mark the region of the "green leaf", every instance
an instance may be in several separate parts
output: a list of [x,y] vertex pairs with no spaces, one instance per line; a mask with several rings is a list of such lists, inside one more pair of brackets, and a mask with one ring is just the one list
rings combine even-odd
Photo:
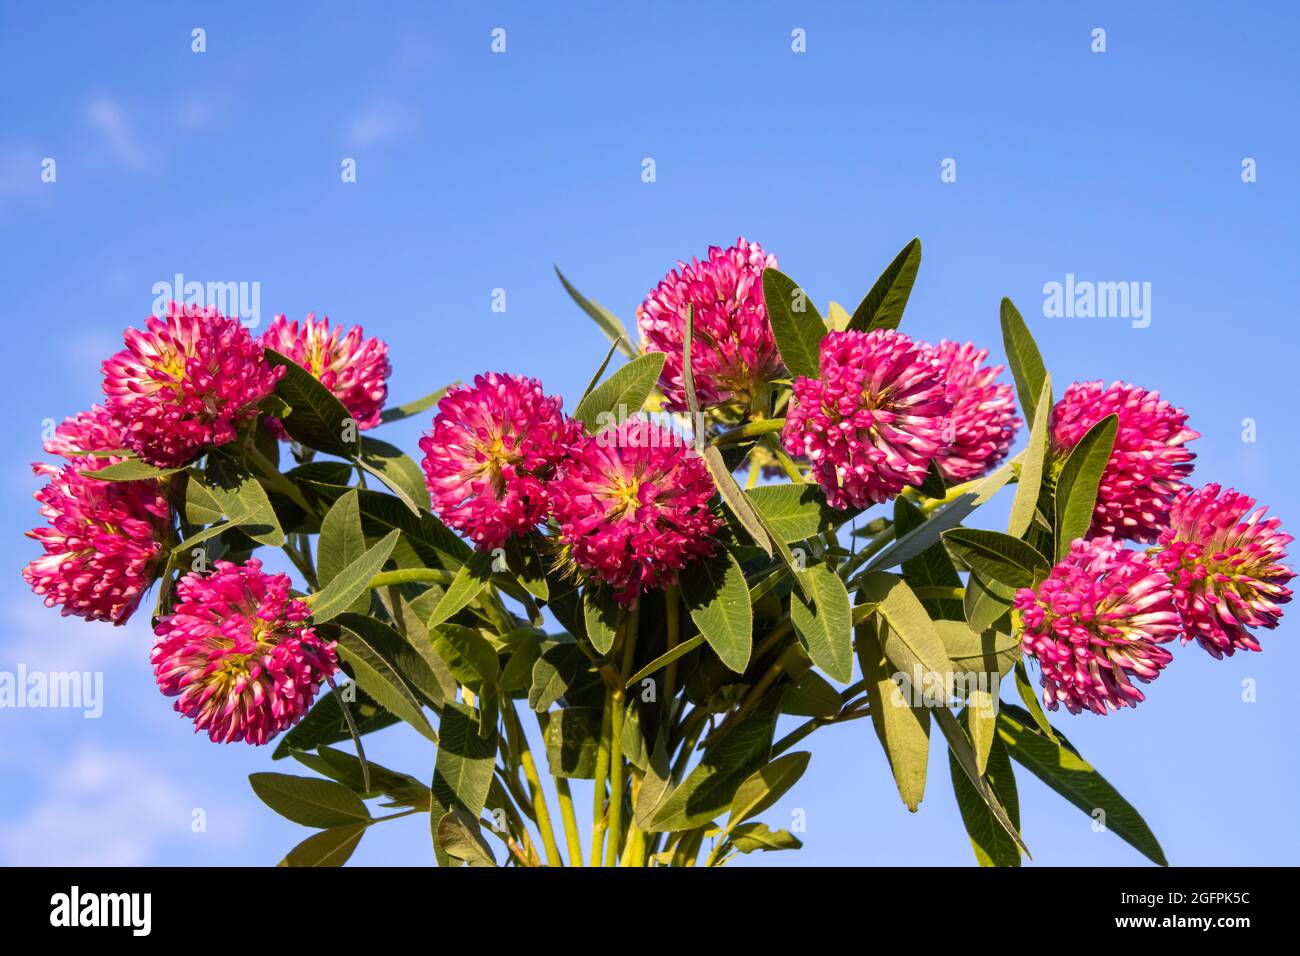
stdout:
[[613,597],[612,591],[606,586],[592,584],[583,589],[583,610],[587,636],[597,651],[603,655],[608,654],[617,636],[617,630],[624,614],[623,610]]
[[[960,813],[978,863],[983,867],[1018,867],[1021,863],[1020,849],[998,822],[963,770],[954,753],[949,750],[950,773]],[[1003,802],[1013,824],[1019,827],[1018,808],[1015,799],[1015,785],[1009,760],[1004,747],[996,742],[990,755],[986,780]]]
[[[901,568],[903,578],[913,589],[925,587],[962,587],[962,581],[950,557],[941,543],[935,543],[916,556],[903,562]],[[926,519],[920,509],[900,495],[894,502],[894,521],[896,535],[903,536],[924,524]],[[922,600],[923,605],[934,620],[961,618],[961,601],[953,599],[931,598]]]
[[747,823],[738,827],[730,834],[730,843],[739,851],[746,854],[757,851],[774,851],[798,849],[802,847],[801,841],[792,834],[785,830],[772,831],[767,825],[760,823]]
[[365,470],[379,479],[413,512],[430,509],[430,497],[423,473],[419,465],[399,449],[385,442],[366,436],[361,436],[361,452],[354,460]]
[[1019,638],[987,628],[984,632],[975,632],[965,621],[934,620],[934,626],[954,667],[958,673],[975,676],[982,674],[1000,677],[1010,673],[1021,654]]
[[369,823],[358,823],[329,828],[308,837],[291,850],[278,865],[284,867],[342,867],[350,858],[368,827]]
[[994,820],[1026,855],[1030,854],[1016,824],[1012,821],[1008,812],[977,767],[977,760],[972,745],[966,732],[948,707],[938,707],[933,710],[935,719],[948,742],[951,754],[972,785],[979,798],[984,802]]
[[[328,585],[350,564],[363,556],[367,549],[361,523],[358,492],[351,490],[335,501],[322,520],[317,551],[317,580],[321,587]],[[364,588],[346,610],[362,613],[370,607],[370,595]]]
[[586,399],[597,386],[602,379],[614,354],[618,349],[623,340],[619,338],[611,343],[604,358],[579,398],[579,404]]
[[[317,755],[323,765],[323,771],[364,798],[385,795],[393,801],[390,806],[416,808],[427,812],[430,805],[430,790],[424,783],[407,774],[396,772],[368,760],[369,784],[368,788],[359,758],[354,754],[323,745]],[[296,751],[295,756],[302,760],[304,755]]]
[[400,637],[383,623],[363,615],[344,613],[339,618],[338,651],[351,667],[356,681],[360,688],[391,713],[410,724],[426,738],[436,743],[439,738],[426,718],[411,685],[394,664],[395,648],[402,643]]
[[[322,744],[328,744],[350,739],[350,732],[343,714],[336,691],[331,690],[320,697],[302,721],[281,737],[272,755],[273,760],[285,759],[294,750],[312,750]],[[362,691],[354,687],[357,699],[348,704],[361,734],[379,730],[398,722],[398,718],[380,706]]]
[[807,768],[811,754],[805,751],[789,753],[781,756],[754,772],[740,785],[731,801],[727,830],[735,830],[738,825],[770,808],[799,780]]
[[770,557],[775,549],[779,550],[787,564],[793,565],[793,560],[788,547],[783,542],[773,541],[762,516],[736,482],[717,447],[707,444],[703,450],[702,455],[724,503],[758,547]]
[[[475,821],[482,814],[491,788],[497,751],[495,727],[486,735],[481,734],[478,719],[466,705],[449,701],[442,714],[440,725],[440,743],[436,758],[432,788],[434,806],[431,821],[440,821],[447,812],[454,808],[465,810]],[[441,864],[445,857],[435,823],[431,823],[436,851]]]
[[852,677],[852,614],[850,598],[843,582],[826,564],[818,563],[808,567],[804,574],[804,582],[813,599],[807,603],[797,592],[791,595],[790,615],[797,635],[815,664],[840,683],[848,683]]
[[498,684],[499,658],[496,650],[484,636],[473,629],[452,623],[445,623],[432,630],[434,651],[443,659],[458,682],[468,686],[476,693],[482,693],[485,688],[493,688]]
[[752,651],[753,616],[749,593],[742,570],[730,552],[723,550],[720,554],[690,566],[681,574],[681,589],[692,620],[724,665],[736,673],[743,673],[748,665]]
[[475,600],[487,584],[491,576],[494,553],[490,551],[475,551],[469,559],[459,570],[440,601],[435,607],[428,624],[433,629],[448,620]]
[[896,329],[900,324],[903,313],[916,279],[922,255],[920,238],[912,238],[885,269],[853,313],[849,326],[850,330],[869,331],[879,328]]
[[950,553],[958,560],[985,579],[991,579],[1013,588],[1031,587],[1037,574],[1045,574],[1049,567],[1048,561],[1031,546],[1017,538],[999,532],[977,529],[960,528],[944,532],[943,539]]
[[1041,489],[1045,463],[1048,454],[1049,440],[1048,427],[1052,403],[1050,375],[1045,375],[1041,393],[1036,404],[1038,413],[1033,422],[1024,459],[1022,463],[1008,527],[1008,533],[1017,538],[1023,538],[1029,529],[1035,513]]
[[426,511],[416,515],[392,496],[375,491],[358,489],[363,529],[368,537],[380,537],[392,530],[401,531],[401,537],[392,557],[399,567],[426,567],[456,572],[473,553],[472,549],[432,515]]
[[932,620],[906,583],[896,576],[882,572],[872,572],[863,577],[859,592],[865,603],[877,604],[877,614],[889,624],[888,632],[880,635],[882,648],[895,667],[913,678],[927,674],[940,675],[946,682],[952,673],[952,665]]
[[202,480],[192,473],[187,486],[187,511],[191,502],[198,513],[223,515],[255,541],[270,547],[281,547],[285,539],[274,510],[264,488],[239,462],[224,455],[214,453],[209,456],[207,473]]
[[1098,422],[1087,431],[1070,453],[1057,480],[1055,501],[1056,515],[1055,527],[1056,559],[1061,560],[1068,554],[1072,541],[1085,536],[1092,522],[1100,480],[1112,453],[1117,431],[1118,417],[1112,414]]
[[834,687],[813,670],[809,669],[803,675],[786,684],[781,696],[780,711],[783,715],[825,718],[836,716],[842,708],[843,700]]
[[319,624],[328,621],[340,613],[348,609],[359,595],[366,591],[370,580],[381,570],[397,543],[398,532],[390,532],[382,540],[344,567],[330,583],[307,598],[306,602],[311,608],[314,623]]
[[560,709],[549,713],[545,736],[545,744],[549,768],[552,776],[579,779],[594,779],[602,726],[603,709],[594,707],[573,707]]
[[546,566],[539,553],[533,538],[515,536],[510,539],[505,547],[507,567],[526,591],[541,601],[549,601],[550,591],[546,575]]
[[1025,421],[1033,423],[1036,419],[1036,413],[1039,397],[1043,392],[1047,374],[1040,352],[1022,317],[1010,299],[1003,297],[1000,307],[1000,319],[1005,350],[1015,383],[1015,389],[1023,410]]
[[633,358],[587,395],[575,410],[574,417],[583,422],[588,432],[593,434],[607,426],[638,414],[658,381],[666,359],[664,353],[654,352]]
[[457,382],[450,386],[445,386],[423,397],[401,405],[384,409],[379,420],[384,424],[414,416],[436,405],[454,385],[460,384]]
[[867,566],[867,571],[880,571],[909,560],[921,554],[940,540],[941,533],[957,526],[977,508],[992,498],[1014,475],[1009,461],[984,479],[972,490],[961,495],[935,512],[920,526],[900,535],[891,545],[880,552]]
[[1104,826],[1158,865],[1167,866],[1167,861],[1157,840],[1139,813],[1085,760],[1075,752],[1054,742],[1016,719],[1004,710],[998,717],[998,734],[1011,757],[1023,765],[1064,798],[1091,817],[1098,810],[1104,811]]
[[1008,613],[1013,603],[1015,589],[995,580],[986,580],[977,573],[972,572],[967,582],[964,603],[964,615],[972,630],[982,633],[992,627]]
[[566,694],[575,681],[586,663],[586,657],[576,643],[569,641],[551,643],[545,647],[533,667],[532,683],[529,692],[529,705],[535,712],[544,712]]
[[275,394],[292,408],[292,413],[281,422],[286,432],[302,445],[325,453],[347,458],[352,458],[358,449],[356,424],[343,404],[318,380],[308,371],[286,356],[268,348],[265,352],[268,363],[285,369],[284,377],[277,384]]
[[595,301],[585,298],[565,277],[558,268],[554,267],[556,273],[565,289],[571,297],[597,324],[611,342],[621,342],[620,350],[631,358],[637,354],[629,339],[628,334],[622,322],[607,309]]
[[1030,682],[1023,658],[1017,660],[1014,668],[1016,688],[1019,695],[1026,708],[1027,712],[1038,729],[1042,733],[1054,743],[1061,743],[1060,739],[1048,720],[1041,704],[1037,693]]
[[479,820],[459,808],[453,808],[443,815],[437,825],[437,839],[440,846],[448,856],[462,861],[470,867],[493,867],[497,865],[491,849],[482,834]]
[[838,522],[837,513],[826,504],[824,494],[816,484],[808,484],[779,483],[757,487],[744,492],[764,520],[765,527],[781,541],[791,544],[809,539],[835,527]]
[[792,376],[819,377],[819,346],[827,331],[826,324],[804,291],[790,278],[771,266],[762,271],[762,288],[767,312],[777,347],[783,362]]
[[724,737],[705,751],[700,762],[681,784],[663,801],[652,821],[652,830],[669,832],[691,829],[712,820],[728,807],[741,784],[756,770],[767,762],[775,723],[775,713],[759,711],[742,720]]
[[666,652],[643,667],[626,681],[625,687],[629,688],[638,683],[645,678],[694,650],[706,642],[703,634],[697,634],[691,638],[680,643],[671,650]]
[[928,464],[926,477],[917,489],[926,499],[941,501],[947,496],[947,488],[942,473],[939,469],[936,459],[931,459]]
[[126,481],[164,478],[184,470],[184,466],[169,468],[159,468],[138,459],[128,459],[99,469],[78,472],[84,476],[105,481]]
[[273,810],[290,820],[304,826],[322,829],[370,821],[370,814],[362,800],[348,788],[332,780],[275,773],[263,772],[249,774],[249,782],[256,795]]
[[928,765],[930,717],[928,709],[907,700],[891,673],[891,666],[882,649],[875,623],[868,621],[857,628],[857,651],[868,694],[872,723],[889,762],[901,799],[910,811],[916,812],[924,795]]

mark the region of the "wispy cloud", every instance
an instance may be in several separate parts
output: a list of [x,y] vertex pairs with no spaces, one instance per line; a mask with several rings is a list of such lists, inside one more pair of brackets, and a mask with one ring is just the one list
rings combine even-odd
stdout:
[[381,145],[401,137],[414,128],[416,121],[416,115],[402,104],[392,100],[384,99],[371,102],[349,122],[346,132],[346,141],[349,148],[361,149]]
[[138,866],[153,862],[155,851],[162,843],[190,837],[191,806],[174,782],[144,759],[128,753],[106,751],[83,745],[54,775],[43,773],[29,777],[45,783],[26,812],[0,824],[0,861],[7,865]]
[[88,102],[84,111],[85,122],[99,136],[99,145],[105,158],[118,167],[133,172],[148,172],[156,166],[156,157],[137,137],[129,114],[121,103],[109,96],[99,96]]

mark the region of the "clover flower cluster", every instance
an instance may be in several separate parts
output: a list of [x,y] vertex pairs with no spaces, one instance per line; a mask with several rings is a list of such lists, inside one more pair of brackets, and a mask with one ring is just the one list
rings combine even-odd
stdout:
[[[44,551],[22,570],[33,591],[63,614],[121,625],[128,621],[159,574],[176,539],[171,472],[184,469],[214,449],[230,445],[257,422],[261,405],[285,373],[265,355],[268,347],[305,368],[338,398],[363,429],[377,424],[386,394],[387,347],[380,339],[365,339],[359,326],[345,332],[309,315],[301,326],[279,317],[258,341],[241,324],[214,309],[171,303],[164,316],[149,316],[143,329],[127,329],[123,349],[102,363],[104,401],[63,421],[45,440],[43,449],[63,462],[33,464],[34,472],[48,480],[34,495],[46,524],[27,533]],[[288,599],[288,577],[262,573],[260,562],[252,558],[242,566],[219,561],[212,575],[188,574],[176,585],[177,608],[158,620],[153,658],[160,689],[179,698],[175,707],[215,740],[262,744],[303,716],[321,683],[337,669],[333,649],[309,628],[305,603]],[[104,469],[134,461],[146,477],[125,479]],[[263,419],[274,434],[285,437],[279,422]]]

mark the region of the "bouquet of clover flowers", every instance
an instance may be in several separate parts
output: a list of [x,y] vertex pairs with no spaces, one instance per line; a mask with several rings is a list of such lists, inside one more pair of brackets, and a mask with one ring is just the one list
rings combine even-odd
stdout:
[[[739,854],[799,848],[798,836],[758,821],[800,778],[812,755],[796,748],[820,727],[870,717],[904,803],[915,811],[924,794],[931,737],[943,739],[961,814],[981,865],[1018,865],[1025,849],[1012,766],[1019,764],[1158,864],[1164,855],[1145,822],[1047,719],[1047,710],[1105,714],[1138,704],[1182,643],[1219,657],[1260,649],[1257,632],[1277,626],[1292,574],[1283,563],[1290,536],[1245,493],[1189,484],[1192,431],[1183,410],[1133,384],[1072,383],[1059,399],[1024,321],[1005,299],[1000,321],[1015,392],[975,344],[923,343],[898,330],[921,257],[913,239],[851,313],[833,303],[826,320],[761,247],[744,240],[671,271],[638,308],[639,349],[612,313],[563,284],[614,344],[571,411],[532,378],[491,371],[405,406],[387,408],[388,347],[360,330],[277,318],[260,340],[214,310],[179,306],[125,334],[125,348],[104,362],[104,402],[62,423],[44,447],[63,463],[34,466],[49,482],[36,494],[46,525],[29,533],[44,550],[23,572],[35,592],[66,615],[124,624],[156,582],[151,659],[160,690],[215,743],[268,744],[312,774],[253,773],[252,788],[273,810],[316,831],[286,855],[285,865],[342,865],[370,827],[398,816],[428,814],[434,857],[445,865],[721,865]],[[407,774],[366,760],[364,736],[401,721],[430,741],[430,763]],[[367,432],[437,406],[417,461]],[[1014,487],[1006,532],[965,526],[981,504]],[[283,550],[306,590],[253,555],[262,548]],[[591,827],[579,826],[571,787],[593,781]],[[1025,450],[1007,459],[1021,424],[1029,423]],[[999,702],[1003,682],[1013,684],[1022,705]],[[629,361],[606,375],[617,350]],[[396,812],[375,816],[368,799]]]

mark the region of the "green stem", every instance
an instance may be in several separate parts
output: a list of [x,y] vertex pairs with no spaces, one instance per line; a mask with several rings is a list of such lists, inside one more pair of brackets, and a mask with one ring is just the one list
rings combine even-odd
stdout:
[[530,789],[531,803],[545,852],[548,866],[554,867],[563,865],[551,822],[545,796],[529,746],[513,704],[507,701],[501,709],[508,736],[512,737],[511,748],[520,762]]
[[[678,646],[680,639],[680,614],[681,606],[679,589],[675,584],[664,588],[667,633],[665,653],[670,652]],[[664,678],[663,705],[665,711],[671,720],[673,701],[676,691],[677,661],[675,660],[667,665]]]
[[440,569],[420,568],[406,568],[378,573],[370,580],[367,587],[373,589],[393,585],[409,583],[426,582],[448,584],[455,578],[452,573]]
[[773,418],[751,422],[712,438],[711,444],[716,447],[720,447],[741,442],[746,440],[781,431],[785,424],[785,418]]
[[594,783],[591,867],[602,867],[605,835],[607,825],[606,788],[609,775],[612,725],[612,706],[613,688],[608,686],[603,711],[600,742],[598,749]]
[[577,867],[583,867],[583,850],[572,798],[569,780],[563,777],[554,777],[555,785],[566,838],[569,865]]
[[913,593],[920,599],[946,599],[963,600],[965,596],[965,588],[959,586],[955,587],[937,586],[922,586],[913,589]]
[[285,495],[310,514],[318,514],[317,510],[311,506],[296,485],[280,472],[278,468],[257,449],[251,437],[244,443],[244,449],[248,458],[259,470],[275,490]]
[[625,765],[622,744],[622,738],[625,710],[624,682],[631,671],[638,627],[638,609],[634,605],[624,621],[623,646],[623,657],[618,681],[611,695],[611,703],[609,840],[605,857],[605,867],[617,866],[623,837],[623,792]]

